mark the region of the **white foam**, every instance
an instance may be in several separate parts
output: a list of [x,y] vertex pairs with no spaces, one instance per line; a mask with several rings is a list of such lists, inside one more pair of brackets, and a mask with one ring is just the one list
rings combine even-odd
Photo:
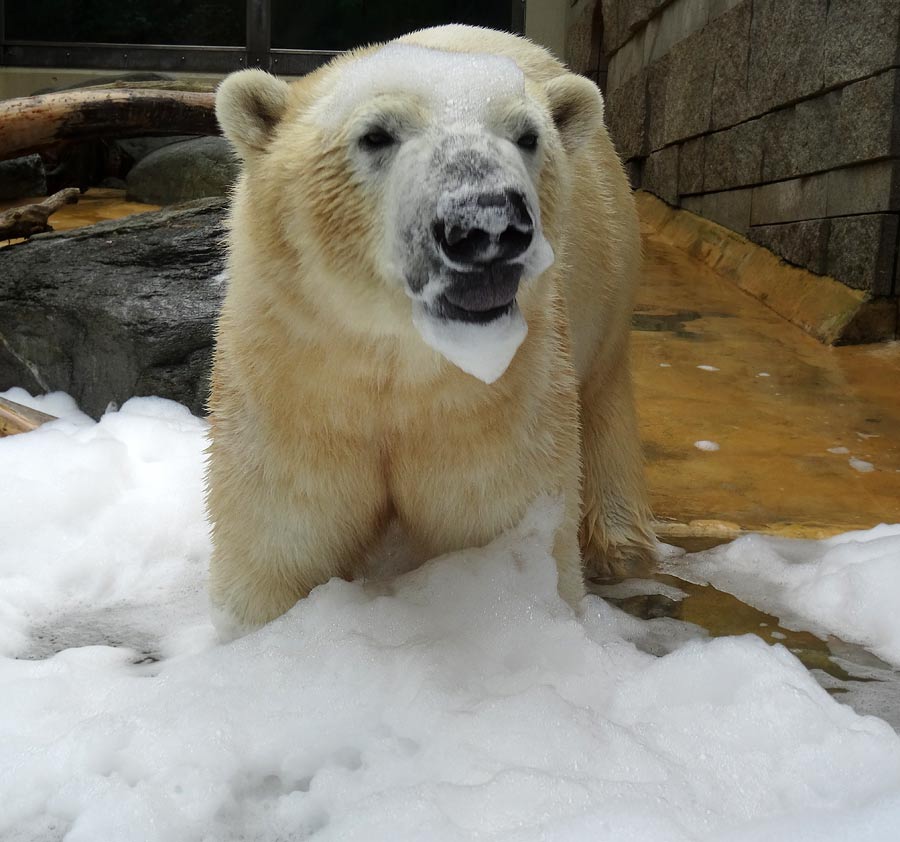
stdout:
[[[560,511],[551,500],[538,501],[521,524],[485,548],[453,553],[389,583],[328,582],[280,619],[232,644],[216,645],[205,610],[204,577],[210,551],[201,498],[206,424],[168,401],[139,398],[98,422],[65,419],[0,442],[0,837],[6,842],[171,842],[300,839],[382,842],[493,840],[500,842],[651,840],[887,842],[900,826],[900,740],[882,720],[858,715],[828,695],[789,652],[752,637],[706,640],[698,628],[670,619],[642,621],[589,596],[578,616],[558,597],[551,548]],[[778,543],[777,559],[819,559],[808,583],[832,591],[830,571],[848,574],[835,588],[836,604],[873,628],[895,629],[899,525],[816,543]],[[769,575],[756,546],[740,539],[724,567]],[[850,590],[853,570],[879,562],[864,578],[871,586]]]
[[380,95],[401,92],[414,95],[440,109],[442,123],[476,123],[495,99],[525,95],[525,80],[522,71],[511,58],[487,54],[448,52],[407,44],[392,43],[369,55],[360,58],[344,66],[333,89],[316,107],[315,116],[319,123],[331,129],[343,123],[349,115],[362,104]]
[[413,323],[425,343],[463,371],[488,384],[495,382],[506,370],[527,335],[527,325],[517,305],[513,305],[509,312],[487,324],[481,324],[437,318],[429,314],[421,302],[413,302]]
[[713,452],[720,450],[720,446],[717,442],[706,440],[701,440],[694,442],[694,447],[702,451]]

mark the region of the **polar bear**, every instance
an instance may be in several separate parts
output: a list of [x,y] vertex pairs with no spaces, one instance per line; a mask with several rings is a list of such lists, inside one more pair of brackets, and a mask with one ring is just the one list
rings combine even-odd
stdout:
[[654,541],[643,482],[628,360],[629,322],[640,258],[639,232],[633,197],[604,125],[601,95],[593,83],[569,72],[544,49],[511,34],[452,24],[345,54],[292,85],[255,69],[230,75],[218,89],[215,112],[243,164],[229,220],[227,293],[218,326],[210,405],[208,508],[212,524],[211,597],[223,636],[270,622],[330,577],[365,577],[367,554],[391,522],[399,525],[422,559],[487,542],[517,522],[537,495],[561,495],[565,514],[554,545],[560,595],[575,607],[585,592],[584,573],[619,574],[652,558]]

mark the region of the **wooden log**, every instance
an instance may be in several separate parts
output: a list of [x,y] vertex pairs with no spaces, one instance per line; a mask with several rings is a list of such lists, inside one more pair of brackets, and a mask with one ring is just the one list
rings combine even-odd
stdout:
[[38,203],[14,207],[0,213],[0,241],[17,238],[28,238],[36,234],[54,230],[48,221],[49,217],[65,204],[77,203],[80,193],[79,188],[66,188]]
[[49,421],[57,419],[53,416],[0,397],[0,437],[30,431]]
[[214,93],[216,88],[215,84],[208,83],[191,80],[175,79],[177,80],[163,81],[159,80],[138,82],[118,80],[109,83],[90,85],[88,89],[93,91],[110,90],[144,90],[175,91],[205,93]]
[[55,144],[112,136],[119,137],[167,134],[215,135],[219,133],[214,111],[214,93],[179,90],[163,90],[157,85],[153,90],[140,87],[102,89],[90,88],[0,101],[0,160],[23,156]]

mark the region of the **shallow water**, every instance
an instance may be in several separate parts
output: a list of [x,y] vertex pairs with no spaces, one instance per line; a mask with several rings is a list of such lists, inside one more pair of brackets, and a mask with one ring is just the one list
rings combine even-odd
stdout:
[[[698,627],[711,637],[739,636],[751,633],[771,645],[780,645],[792,652],[828,692],[860,713],[879,716],[900,732],[900,672],[861,646],[845,642],[834,636],[823,638],[802,629],[786,627],[779,618],[748,605],[731,594],[709,585],[700,585],[661,572],[646,580],[630,580],[623,586],[597,582],[589,583],[589,590],[633,616],[649,621],[665,618]],[[694,552],[714,546],[721,540],[699,539],[684,548]]]

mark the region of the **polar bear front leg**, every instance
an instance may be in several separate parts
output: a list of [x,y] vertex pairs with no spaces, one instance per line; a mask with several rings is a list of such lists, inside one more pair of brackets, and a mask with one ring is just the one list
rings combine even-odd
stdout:
[[350,447],[335,446],[335,442],[305,441],[302,455],[295,448],[290,466],[284,461],[253,465],[232,455],[243,452],[214,439],[210,454],[208,507],[213,526],[213,545],[209,585],[213,619],[221,638],[231,639],[279,617],[317,586],[335,577],[350,579],[360,574],[365,554],[388,519],[382,471],[371,455]]
[[651,512],[647,500],[639,435],[634,405],[627,352],[623,350],[615,364],[589,380],[582,388],[583,480],[583,517],[580,537],[586,573],[603,578],[646,575],[654,566],[656,551]]

